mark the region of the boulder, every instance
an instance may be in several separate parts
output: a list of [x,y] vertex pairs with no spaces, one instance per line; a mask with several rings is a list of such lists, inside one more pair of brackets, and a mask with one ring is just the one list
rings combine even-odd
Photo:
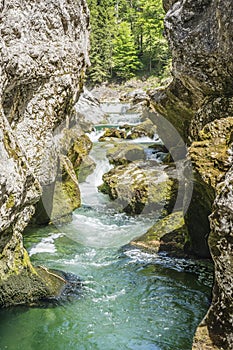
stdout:
[[122,165],[110,170],[108,173],[104,174],[103,179],[104,183],[99,186],[99,190],[104,193],[109,195],[114,202],[114,206],[117,210],[132,214],[145,214],[151,212],[159,212],[164,215],[172,210],[176,200],[177,190],[177,186],[176,173],[172,167],[156,167],[154,163],[140,161],[136,161],[126,165]]
[[132,144],[124,142],[122,143],[116,143],[115,142],[114,147],[108,149],[106,154],[108,159],[111,164],[118,165],[129,164],[127,163],[133,162],[139,160],[144,160],[146,159],[146,155],[144,149],[144,147],[136,144]]
[[99,139],[100,142],[102,142],[106,141],[107,138],[114,138],[125,139],[127,134],[125,130],[118,128],[106,128],[105,132],[104,133]]
[[154,136],[157,132],[157,128],[150,119],[147,119],[141,123],[137,125],[132,127],[130,132],[128,133],[127,138],[128,139],[134,139],[147,136],[148,137],[152,139],[154,138]]

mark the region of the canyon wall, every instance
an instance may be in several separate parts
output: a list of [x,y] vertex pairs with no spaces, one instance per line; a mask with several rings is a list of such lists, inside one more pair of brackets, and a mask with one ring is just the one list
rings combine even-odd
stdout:
[[[0,175],[0,306],[24,303],[31,303],[40,298],[58,293],[65,281],[43,269],[35,268],[31,265],[28,255],[23,246],[22,233],[34,214],[36,204],[42,198],[41,204],[37,208],[37,214],[34,220],[40,223],[48,222],[52,215],[59,218],[66,209],[67,215],[80,204],[78,184],[76,171],[69,157],[75,157],[76,167],[81,156],[88,153],[90,146],[77,123],[78,115],[74,108],[81,92],[86,67],[89,63],[88,54],[88,44],[89,13],[85,1],[65,0],[47,0],[41,1],[29,0],[0,0],[0,51],[0,150],[1,154]],[[60,196],[61,191],[66,199],[66,208],[55,208],[55,203],[63,201]],[[55,184],[59,176],[61,181],[59,190]],[[81,136],[81,143],[77,143]]]
[[233,70],[233,4],[231,0],[164,0],[164,7],[167,12],[165,19],[165,33],[169,42],[173,57],[173,82],[165,89],[159,89],[151,93],[152,106],[173,123],[189,146],[189,157],[192,163],[194,172],[194,189],[192,201],[185,218],[189,230],[190,240],[190,251],[202,257],[208,256],[209,249],[215,265],[215,283],[213,291],[213,300],[209,311],[203,322],[197,330],[193,345],[193,349],[233,349],[233,243],[232,239],[233,229],[233,195],[232,188],[233,180],[232,163],[233,147],[233,86],[232,82]]

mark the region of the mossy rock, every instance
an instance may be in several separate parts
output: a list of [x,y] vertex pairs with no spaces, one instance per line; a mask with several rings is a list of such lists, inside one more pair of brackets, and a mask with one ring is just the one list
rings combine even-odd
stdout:
[[[171,211],[176,199],[177,189],[177,182],[174,174],[167,174],[165,167],[156,167],[154,163],[149,161],[136,161],[126,165],[122,165],[110,170],[108,173],[104,174],[103,179],[104,183],[99,188],[100,191],[109,195],[114,202],[115,209],[131,214],[136,214],[154,212],[160,211],[164,213]],[[174,171],[170,167],[168,173]]]
[[92,174],[96,166],[95,162],[88,156],[87,156],[83,158],[79,168],[78,174],[78,179],[79,183],[85,182],[86,178],[91,174]]
[[232,136],[233,122],[233,117],[230,117],[222,119],[216,120],[206,125],[199,133],[198,137],[198,141],[192,143],[191,147],[189,149],[189,155],[193,165],[196,170],[197,170],[203,181],[214,188],[215,188],[220,181],[231,165],[229,161],[229,154],[228,152]]
[[89,138],[89,137],[83,134],[83,135],[74,140],[72,144],[67,153],[67,157],[71,162],[76,173],[78,176],[79,169],[82,162],[89,153],[92,147],[92,143]]
[[107,138],[111,138],[126,139],[127,133],[126,135],[126,131],[118,128],[107,128],[105,131],[105,132],[99,139],[100,142],[106,141]]
[[139,160],[144,160],[146,159],[146,155],[144,151],[144,147],[139,145],[126,143],[120,143],[113,145],[115,146],[107,150],[107,159],[108,157],[110,163],[112,164],[119,165],[127,164],[134,161]]
[[62,157],[61,160],[62,173],[57,179],[54,190],[53,201],[53,206],[51,215],[50,222],[57,223],[64,222],[68,222],[71,220],[72,212],[81,205],[81,199],[78,181],[72,165],[70,161],[67,157]]
[[208,242],[208,238],[210,231],[209,215],[212,213],[212,206],[215,198],[217,186],[231,165],[228,152],[229,148],[228,142],[232,132],[233,124],[233,117],[229,117],[223,119],[215,120],[207,124],[198,134],[198,141],[192,143],[191,147],[189,149],[189,155],[194,169],[193,190],[192,199],[186,215],[185,219],[189,232],[190,239],[186,246],[188,250],[201,257],[210,257]]
[[22,264],[19,271],[12,273],[6,274],[5,278],[1,279],[0,286],[0,307],[7,307],[15,305],[26,304],[31,305],[38,302],[40,299],[58,296],[62,291],[65,286],[66,281],[58,276],[54,273],[50,273],[47,269],[41,267],[39,268],[32,268],[32,265],[25,266]]
[[39,266],[32,269],[26,267],[18,273],[12,274],[0,282],[0,307],[6,307],[20,305],[24,305],[36,307],[56,305],[60,302],[64,303],[70,299],[70,297],[77,298],[80,294],[82,285],[80,280],[77,276],[60,271],[47,269],[47,267]]
[[172,255],[179,256],[186,256],[185,250],[185,246],[187,238],[187,228],[184,221],[183,212],[175,212],[161,219],[152,226],[144,235],[133,241],[130,243],[133,245],[157,252],[162,251],[168,252]]
[[93,171],[95,166],[93,161],[87,157],[92,147],[92,143],[88,137],[84,134],[78,135],[76,130],[65,129],[63,138],[61,141],[61,150],[63,154],[60,155],[60,167],[56,178],[54,182],[43,187],[43,191],[41,199],[36,205],[36,210],[31,222],[32,225],[44,225],[51,222],[62,223],[70,222],[72,218],[72,211],[81,206],[81,201],[78,180],[85,181],[86,177]]
[[146,119],[145,121],[140,124],[133,127],[132,127],[130,132],[127,136],[127,139],[134,139],[147,136],[148,137],[149,137],[152,139],[157,132],[157,128],[155,124],[149,119]]

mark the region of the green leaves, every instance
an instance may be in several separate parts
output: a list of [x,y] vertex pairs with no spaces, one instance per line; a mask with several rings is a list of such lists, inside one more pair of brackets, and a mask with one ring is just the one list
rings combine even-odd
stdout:
[[118,26],[117,31],[113,40],[113,54],[112,58],[113,64],[113,68],[112,70],[115,75],[123,80],[126,80],[134,76],[136,71],[141,67],[141,63],[139,60],[135,46],[134,40],[129,23],[125,22],[121,22]]
[[90,55],[91,65],[88,76],[91,81],[96,84],[114,78],[125,80],[130,78],[136,74],[150,75],[151,74],[162,75],[169,61],[169,53],[167,43],[163,36],[163,21],[164,13],[162,4],[162,0],[88,0],[91,16],[91,48]]

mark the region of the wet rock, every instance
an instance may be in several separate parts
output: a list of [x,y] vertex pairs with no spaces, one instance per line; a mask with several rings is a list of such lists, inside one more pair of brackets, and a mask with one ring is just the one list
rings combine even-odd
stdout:
[[103,176],[104,183],[99,188],[99,190],[104,193],[109,195],[114,202],[114,207],[121,211],[132,214],[138,214],[159,211],[164,214],[169,212],[172,208],[176,200],[177,188],[176,174],[173,168],[164,167],[156,167],[154,163],[141,161],[130,163],[125,166],[119,166],[111,170]]
[[146,155],[144,149],[144,147],[139,145],[126,143],[122,143],[114,144],[114,147],[107,150],[107,159],[108,157],[110,163],[116,165],[120,165],[127,164],[134,161],[139,160],[144,160],[146,159]]
[[157,129],[156,125],[154,125],[152,121],[148,119],[137,125],[132,127],[131,130],[127,136],[127,139],[134,139],[142,137],[146,137],[146,136],[152,139],[153,139],[157,131]]
[[127,134],[126,135],[126,131],[118,128],[107,128],[105,131],[105,132],[99,139],[100,142],[102,142],[106,141],[107,138],[114,138],[125,139]]
[[131,242],[132,245],[137,246],[144,249],[149,250],[156,252],[160,252],[165,251],[170,255],[182,257],[187,256],[185,253],[185,246],[187,238],[187,228],[184,221],[183,212],[175,212],[161,219],[157,222],[142,236],[135,240]]

